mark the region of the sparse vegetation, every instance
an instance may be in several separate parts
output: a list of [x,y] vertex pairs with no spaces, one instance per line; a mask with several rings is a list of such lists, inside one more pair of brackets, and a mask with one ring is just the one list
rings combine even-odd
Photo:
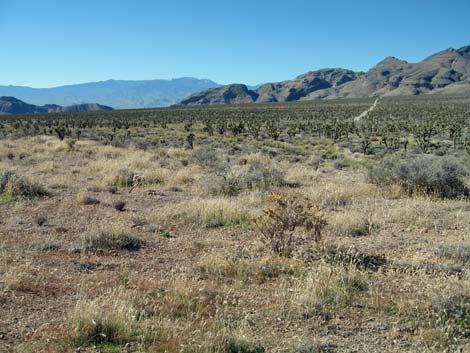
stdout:
[[[468,318],[470,209],[467,196],[469,182],[468,129],[470,102],[467,98],[438,96],[431,98],[382,98],[374,111],[357,122],[354,118],[373,103],[368,99],[244,106],[194,107],[136,111],[120,111],[0,117],[0,352],[140,352],[197,353],[257,352],[442,352],[465,351],[470,343]],[[432,120],[432,130],[422,124]],[[61,142],[56,128],[65,135]]]

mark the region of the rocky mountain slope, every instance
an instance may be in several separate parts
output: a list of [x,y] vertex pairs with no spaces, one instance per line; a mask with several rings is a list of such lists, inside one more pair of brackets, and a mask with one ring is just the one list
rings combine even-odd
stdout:
[[75,105],[64,107],[57,105],[51,105],[39,106],[26,103],[16,98],[12,97],[0,97],[0,114],[16,115],[19,114],[39,114],[43,113],[64,112],[81,112],[92,111],[113,110],[113,108],[94,103],[95,104],[85,104]]
[[147,108],[167,106],[177,103],[182,99],[193,93],[220,86],[219,84],[209,80],[190,78],[180,78],[171,80],[156,80],[134,81],[110,80],[106,81],[64,86],[52,88],[36,88],[13,86],[0,86],[0,96],[12,96],[35,105],[44,105],[50,103],[66,106],[81,104],[85,102],[96,102],[119,109]]
[[217,104],[285,102],[303,100],[342,98],[355,98],[375,96],[416,95],[422,94],[470,93],[470,45],[456,50],[451,48],[435,54],[418,63],[411,63],[392,57],[388,57],[366,72],[357,72],[339,68],[325,69],[309,72],[291,80],[275,83],[264,84],[255,90],[251,90],[240,84],[224,86],[216,89],[194,94],[181,101],[181,105],[194,105]]

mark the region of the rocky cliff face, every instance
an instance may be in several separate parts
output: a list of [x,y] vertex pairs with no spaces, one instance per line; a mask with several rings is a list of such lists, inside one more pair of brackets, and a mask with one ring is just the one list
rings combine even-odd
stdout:
[[194,94],[185,99],[181,104],[188,105],[223,104],[239,104],[252,103],[258,100],[259,94],[254,91],[248,89],[246,85],[240,84],[231,84],[233,85],[223,86],[218,88],[210,89],[201,93]]
[[[230,85],[195,94],[182,101],[182,105],[203,104],[220,104],[285,102],[305,100],[341,98],[355,98],[375,96],[416,95],[422,94],[470,93],[470,45],[456,50],[451,48],[435,54],[418,63],[413,64],[393,57],[388,57],[366,72],[357,72],[339,68],[318,70],[301,75],[294,79],[281,82],[264,84],[255,90],[249,90],[245,85]],[[227,94],[229,99],[224,98]]]

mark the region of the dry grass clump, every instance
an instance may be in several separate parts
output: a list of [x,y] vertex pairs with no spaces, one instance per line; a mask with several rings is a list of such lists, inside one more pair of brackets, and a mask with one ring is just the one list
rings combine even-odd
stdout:
[[218,164],[215,166],[211,166],[212,174],[208,175],[203,181],[204,183],[203,187],[205,191],[212,195],[236,196],[244,191],[251,190],[265,191],[274,188],[293,185],[288,183],[285,179],[285,173],[277,168],[274,164],[268,161],[256,159],[244,159],[245,163],[243,165],[231,166],[228,164]]
[[114,177],[113,181],[113,185],[119,187],[132,187],[135,174],[135,173],[127,169],[122,169],[118,171]]
[[456,222],[460,221],[464,214],[459,212],[457,218],[452,217],[448,209],[458,201],[454,201],[435,199],[428,196],[415,196],[411,198],[406,198],[393,203],[391,206],[385,208],[381,213],[380,220],[384,222],[400,224],[407,228],[412,227],[430,229],[440,229],[455,226]]
[[309,166],[303,164],[299,164],[295,163],[296,164],[288,164],[287,166],[283,166],[278,169],[286,170],[285,179],[288,184],[292,185],[300,183],[303,185],[307,184],[307,185],[320,180],[320,173],[315,169]]
[[368,286],[366,275],[354,266],[346,267],[343,266],[335,267],[323,264],[316,268],[312,268],[306,275],[295,280],[293,286],[288,289],[291,294],[291,302],[294,312],[300,312],[303,317],[307,318],[318,315],[329,307],[339,305],[347,305],[351,303],[355,295],[367,290]]
[[382,313],[399,318],[403,326],[412,328],[417,334],[416,338],[420,345],[424,345],[431,351],[451,351],[455,350],[454,344],[470,334],[470,289],[467,274],[462,278],[426,272],[422,270],[417,270],[413,273],[398,273],[394,271],[387,271],[375,277],[374,286],[370,288],[375,294],[370,298],[369,305]]
[[237,280],[243,283],[261,283],[284,276],[298,276],[305,271],[305,265],[302,261],[290,258],[276,256],[269,256],[258,258],[250,258],[222,253],[214,253],[203,257],[196,265],[195,269],[197,274],[200,279],[213,279],[224,282],[231,282]]
[[196,198],[173,205],[169,206],[156,217],[162,221],[168,218],[194,223],[205,226],[209,228],[214,228],[239,224],[244,223],[252,219],[252,212],[246,203],[247,198],[219,198],[209,199]]
[[33,264],[31,261],[26,261],[20,264],[16,263],[12,263],[8,265],[8,269],[0,275],[0,289],[5,290],[9,290],[13,291],[26,289],[34,287],[36,282],[38,281]]
[[333,232],[334,233],[340,236],[350,236],[354,237],[367,236],[371,234],[376,227],[372,220],[371,215],[367,215],[360,211],[349,209],[342,212],[333,213],[330,217],[330,226]]
[[[199,172],[198,168],[192,167],[182,168],[173,171],[166,168],[149,168],[143,173],[139,173],[126,169],[120,169],[110,181],[110,184],[119,187],[138,187],[153,185],[162,185],[167,184],[171,187],[190,184],[193,183]],[[141,176],[141,178],[137,178],[137,176]],[[139,180],[138,184],[135,183]]]
[[264,347],[259,343],[242,336],[233,335],[228,335],[223,338],[222,352],[227,353],[265,353],[266,351]]
[[375,272],[379,270],[383,266],[387,264],[387,258],[382,254],[366,253],[352,246],[347,247],[339,245],[340,246],[328,245],[318,251],[309,253],[310,258],[306,258],[309,262],[323,260],[332,265],[337,266],[344,266],[348,267],[353,266],[362,269]]
[[80,250],[89,251],[93,251],[102,250],[106,251],[111,250],[122,250],[135,251],[140,250],[144,243],[140,238],[124,233],[112,231],[100,231],[96,232],[93,232],[82,235],[81,240],[79,247]]
[[177,188],[181,186],[187,186],[193,184],[196,179],[199,178],[200,172],[199,167],[195,166],[185,168],[181,168],[176,171],[170,173],[166,180],[166,184],[171,188]]
[[131,291],[120,287],[94,299],[80,299],[68,317],[68,326],[72,343],[77,347],[86,347],[94,345],[101,347],[113,347],[114,351],[137,345],[139,351],[156,350],[164,352],[222,353],[233,352],[264,352],[263,348],[257,343],[247,338],[238,328],[237,321],[228,321],[225,311],[236,303],[227,294],[197,286],[190,282],[175,281],[172,289],[168,290]]
[[304,195],[324,208],[331,209],[337,209],[348,206],[361,201],[365,200],[378,193],[379,187],[364,182],[356,176],[349,174],[340,174],[331,179],[325,180],[319,180],[315,185],[306,188],[302,190]]
[[145,312],[143,312],[136,307],[125,293],[117,291],[105,297],[99,298],[93,300],[81,299],[77,302],[69,318],[69,324],[73,341],[76,346],[80,346],[92,344],[105,343],[125,344],[130,342],[143,340],[143,333],[138,323],[145,318]]
[[431,304],[432,316],[434,316],[438,324],[447,327],[450,335],[458,337],[468,337],[470,334],[470,292],[459,290],[452,293],[447,293],[435,294],[432,299]]
[[172,178],[172,174],[171,170],[163,168],[155,168],[146,173],[145,174],[145,183],[149,185],[165,184],[167,180]]
[[461,244],[444,244],[438,247],[435,253],[439,256],[461,262],[465,264],[470,263],[470,243],[463,243]]
[[0,196],[2,196],[13,199],[20,198],[32,198],[46,196],[49,194],[43,187],[36,184],[32,183],[27,179],[21,176],[19,176],[13,172],[8,171],[6,172],[0,173]]

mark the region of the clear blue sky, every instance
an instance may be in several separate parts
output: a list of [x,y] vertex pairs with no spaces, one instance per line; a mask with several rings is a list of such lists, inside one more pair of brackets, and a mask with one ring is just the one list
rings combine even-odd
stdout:
[[391,0],[385,1],[373,0],[244,0],[222,1],[202,0],[196,1],[178,0],[0,0],[0,85],[9,84],[48,87],[64,84],[112,79],[146,79],[190,76],[211,79],[220,83],[241,82],[251,84],[289,79],[307,71],[327,67],[342,67],[365,71],[385,57],[392,55],[412,62],[449,47],[459,47],[470,44],[470,0]]

